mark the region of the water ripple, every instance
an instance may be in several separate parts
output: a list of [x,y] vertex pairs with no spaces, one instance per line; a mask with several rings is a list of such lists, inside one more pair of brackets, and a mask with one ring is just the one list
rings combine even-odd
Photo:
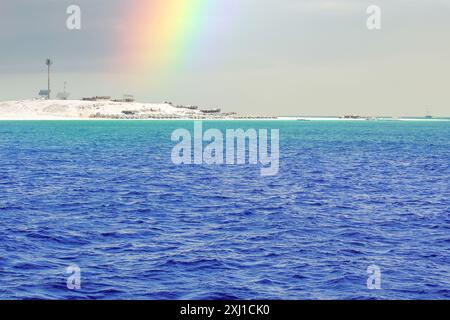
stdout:
[[[0,298],[7,299],[380,299],[394,298],[415,299],[450,299],[450,200],[450,126],[446,123],[400,123],[216,122],[204,124],[221,129],[243,127],[279,128],[281,137],[280,175],[273,177],[261,177],[256,166],[175,166],[170,162],[171,132],[178,127],[192,128],[191,122],[90,122],[2,122],[0,136],[0,261]],[[382,270],[382,291],[366,290],[367,266],[377,264]],[[78,291],[67,290],[66,269],[71,263],[81,266],[82,288]]]

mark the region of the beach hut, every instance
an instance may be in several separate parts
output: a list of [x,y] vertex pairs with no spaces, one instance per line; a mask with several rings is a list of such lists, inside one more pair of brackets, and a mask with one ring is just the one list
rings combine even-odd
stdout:
[[48,99],[49,95],[49,90],[43,89],[39,91],[39,97]]

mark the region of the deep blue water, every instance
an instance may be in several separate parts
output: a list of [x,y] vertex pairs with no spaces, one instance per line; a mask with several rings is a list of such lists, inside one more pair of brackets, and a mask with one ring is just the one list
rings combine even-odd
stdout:
[[[192,122],[146,122],[82,121],[78,122],[0,122],[0,298],[67,299],[236,299],[442,299],[450,296],[450,122],[207,122],[204,127],[227,128],[280,128],[280,171],[276,177],[261,177],[256,166],[176,166],[169,160],[173,143],[169,137],[175,128],[192,128]],[[66,267],[76,263],[81,269],[81,289],[73,292],[66,287]],[[382,269],[382,290],[367,290],[367,266],[374,264]]]

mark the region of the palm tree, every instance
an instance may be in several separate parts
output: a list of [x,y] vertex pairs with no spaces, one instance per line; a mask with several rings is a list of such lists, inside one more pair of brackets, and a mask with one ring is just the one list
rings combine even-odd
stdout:
[[47,99],[50,100],[50,92],[51,94],[50,85],[50,68],[53,63],[53,61],[49,58],[47,58],[45,62],[46,66],[47,64],[48,70],[48,95]]

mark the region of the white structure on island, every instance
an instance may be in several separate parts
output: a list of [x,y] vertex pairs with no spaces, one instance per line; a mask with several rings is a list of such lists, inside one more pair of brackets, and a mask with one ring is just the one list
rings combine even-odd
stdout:
[[64,82],[64,90],[63,92],[59,92],[57,95],[57,99],[60,100],[67,100],[70,94],[70,93],[67,92],[66,89],[67,82]]

